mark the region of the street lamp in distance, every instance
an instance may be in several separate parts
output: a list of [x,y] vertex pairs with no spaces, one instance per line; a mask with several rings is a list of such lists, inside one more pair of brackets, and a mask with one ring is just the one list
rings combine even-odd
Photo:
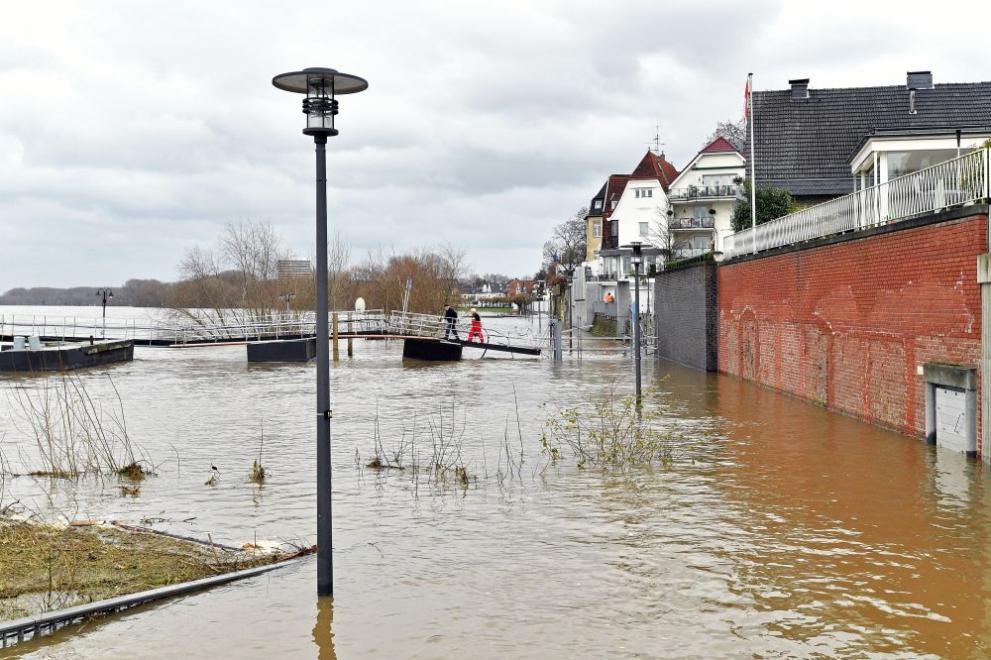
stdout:
[[633,335],[635,374],[635,398],[637,411],[641,411],[642,399],[641,354],[641,331],[639,297],[639,286],[640,270],[642,263],[642,244],[638,241],[633,241],[622,248],[632,248],[631,262],[634,268],[634,294],[633,323]]
[[106,288],[96,290],[96,296],[101,297],[102,311],[102,338],[106,340],[106,307],[109,299],[113,299],[113,294],[112,289]]
[[276,75],[271,82],[277,89],[305,95],[301,105],[306,118],[304,134],[313,137],[316,153],[316,309],[317,393],[316,399],[317,435],[317,589],[319,596],[333,596],[332,537],[331,428],[328,302],[326,166],[326,145],[328,137],[339,135],[335,125],[335,117],[338,113],[337,95],[356,93],[366,90],[369,84],[363,78],[328,68],[317,67]]

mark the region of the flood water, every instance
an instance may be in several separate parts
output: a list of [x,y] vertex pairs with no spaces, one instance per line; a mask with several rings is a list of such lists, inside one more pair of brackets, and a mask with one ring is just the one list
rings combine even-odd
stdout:
[[[332,368],[335,599],[317,601],[313,558],[260,577],[147,607],[12,648],[9,657],[359,658],[974,657],[991,655],[991,495],[982,465],[730,377],[707,375],[666,363],[646,363],[645,377],[652,388],[646,405],[667,415],[681,443],[670,465],[626,470],[578,469],[570,459],[547,469],[538,440],[546,418],[587,398],[630,391],[631,360],[615,355],[567,356],[559,366],[546,359],[472,356],[452,364],[403,365],[398,342],[361,341]],[[8,493],[40,511],[83,518],[116,519],[238,545],[255,539],[313,541],[315,534],[314,366],[248,366],[241,346],[179,349],[136,349],[135,362],[80,374],[92,394],[110,399],[109,373],[121,394],[130,435],[158,466],[137,497],[121,497],[113,483],[66,484],[18,477]],[[471,485],[414,484],[407,472],[364,469],[374,452],[376,428],[387,451],[415,426],[420,434],[452,424],[461,434]],[[16,414],[7,395],[0,397],[0,425],[6,456],[30,455],[33,442],[10,420]],[[245,480],[263,435],[268,481],[260,488]],[[0,387],[42,388],[42,377],[0,376]],[[522,436],[523,466],[506,477],[505,448],[519,455]],[[219,485],[205,486],[213,465],[220,469]]]

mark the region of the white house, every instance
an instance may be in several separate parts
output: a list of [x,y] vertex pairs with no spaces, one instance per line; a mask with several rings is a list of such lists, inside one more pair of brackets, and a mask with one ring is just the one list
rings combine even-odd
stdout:
[[746,178],[746,161],[736,147],[724,138],[718,137],[702,149],[682,171],[671,185],[668,195],[673,213],[669,214],[667,239],[674,258],[686,258],[713,251],[722,252],[725,237],[732,233],[732,217],[740,187],[736,182]]
[[611,212],[608,222],[609,241],[604,241],[598,257],[603,261],[600,270],[610,280],[625,280],[629,279],[631,249],[624,247],[635,241],[644,244],[644,272],[648,273],[661,260],[662,237],[666,235],[669,205],[667,192],[678,175],[677,169],[660,154],[648,151],[626,182],[623,190]]

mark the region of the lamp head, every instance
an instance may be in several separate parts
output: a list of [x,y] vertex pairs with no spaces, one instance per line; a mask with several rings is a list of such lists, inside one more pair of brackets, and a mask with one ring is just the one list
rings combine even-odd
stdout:
[[363,78],[339,72],[333,69],[318,67],[312,67],[300,71],[281,74],[274,77],[272,83],[276,88],[305,95],[302,106],[307,119],[303,134],[318,136],[333,136],[339,134],[334,125],[334,118],[338,113],[337,95],[356,93],[367,89],[368,83]]

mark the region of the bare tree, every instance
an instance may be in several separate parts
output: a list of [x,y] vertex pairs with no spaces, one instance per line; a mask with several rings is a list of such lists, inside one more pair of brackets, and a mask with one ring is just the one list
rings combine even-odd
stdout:
[[742,151],[747,143],[747,124],[745,119],[741,119],[736,121],[731,120],[721,121],[717,122],[717,126],[713,133],[707,138],[704,147],[719,137],[722,137],[729,141],[737,150]]
[[574,213],[572,217],[555,226],[551,238],[544,245],[544,257],[546,261],[554,261],[560,265],[568,276],[572,275],[576,267],[584,261],[586,254],[586,219],[588,212],[587,207],[582,207]]
[[278,280],[278,262],[286,256],[282,241],[268,222],[241,222],[226,224],[215,251],[194,246],[187,254],[179,267],[184,280],[176,284],[170,306],[183,312],[187,318],[201,317],[194,309],[209,309],[216,318],[234,321],[243,321],[269,314],[280,307],[278,298],[285,288]]

